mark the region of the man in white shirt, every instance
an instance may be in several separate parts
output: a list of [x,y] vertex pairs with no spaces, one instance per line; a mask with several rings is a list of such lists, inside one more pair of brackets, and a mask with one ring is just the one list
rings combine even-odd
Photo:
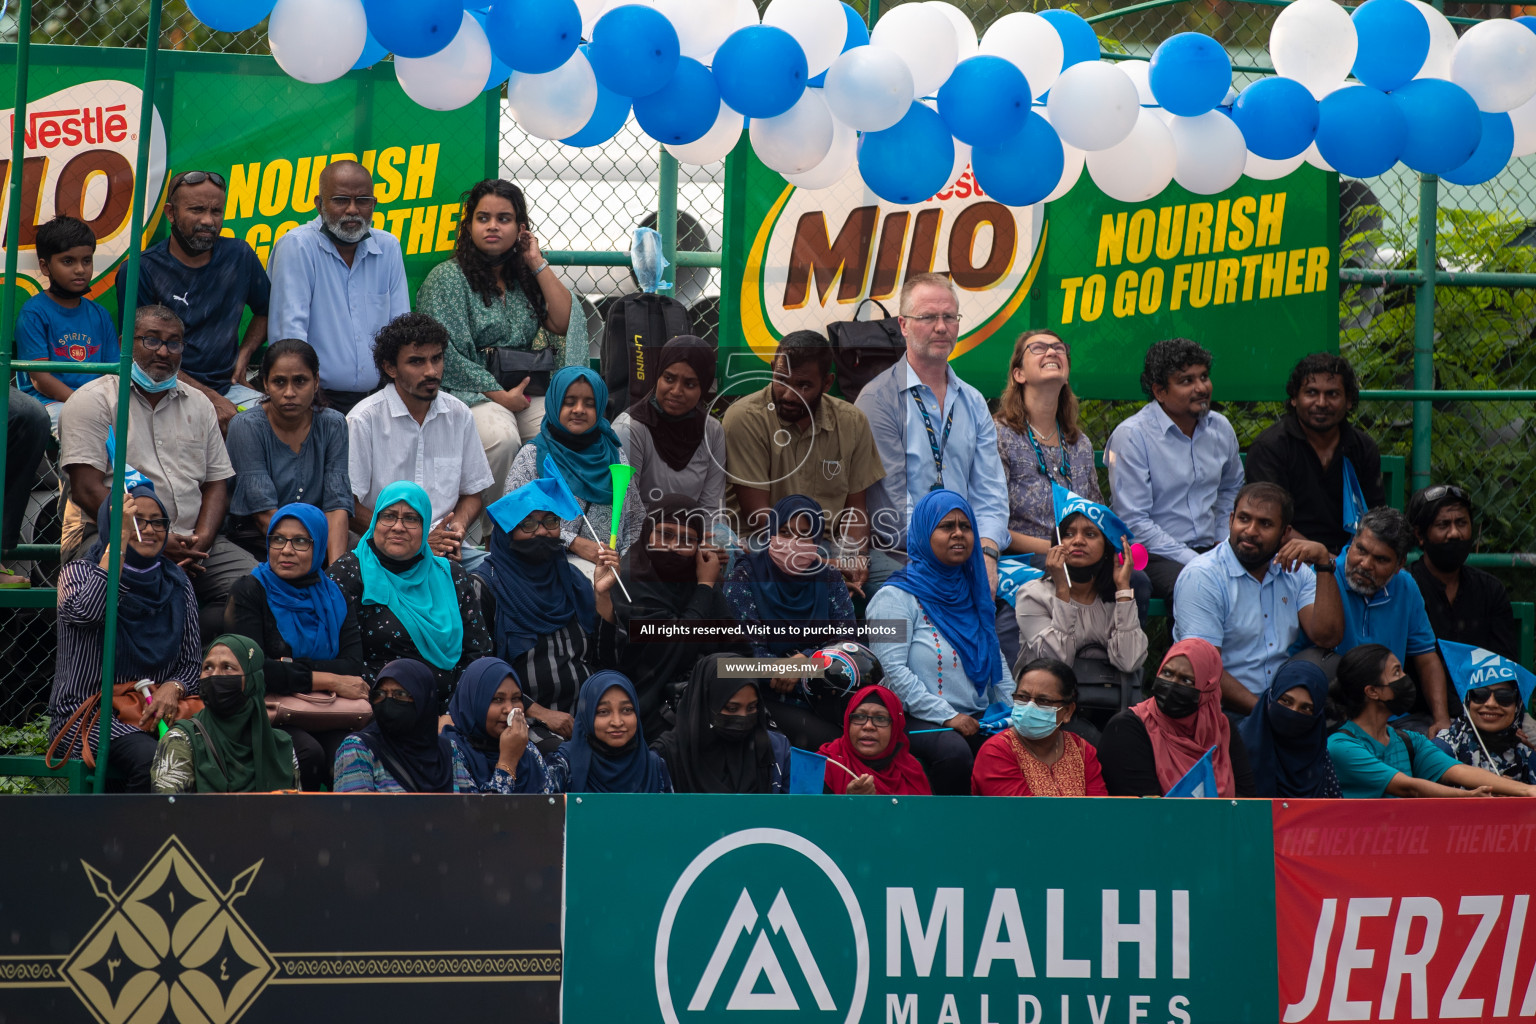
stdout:
[[468,405],[448,393],[440,393],[444,356],[449,340],[447,330],[431,316],[409,312],[392,320],[378,333],[373,354],[383,388],[360,401],[348,414],[349,472],[356,505],[352,526],[360,534],[369,529],[378,495],[388,484],[407,479],[424,487],[432,503],[432,522],[427,543],[436,554],[462,560],[467,572],[485,558],[483,552],[463,547],[464,532],[482,510],[481,494],[494,480]]

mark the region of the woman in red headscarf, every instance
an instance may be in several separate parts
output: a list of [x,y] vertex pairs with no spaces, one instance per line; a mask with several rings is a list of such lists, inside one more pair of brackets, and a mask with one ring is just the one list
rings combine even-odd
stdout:
[[1174,643],[1165,657],[1153,685],[1153,697],[1116,714],[1104,727],[1097,753],[1110,796],[1157,796],[1166,794],[1209,751],[1213,751],[1211,761],[1219,797],[1249,797],[1256,796],[1246,750],[1239,735],[1230,726],[1220,707],[1221,660],[1219,651],[1204,640],[1192,639]]
[[858,795],[930,795],[932,790],[920,763],[909,753],[905,714],[900,701],[892,691],[874,684],[857,691],[846,707],[843,735],[821,746],[818,753],[827,758],[824,787],[827,793]]

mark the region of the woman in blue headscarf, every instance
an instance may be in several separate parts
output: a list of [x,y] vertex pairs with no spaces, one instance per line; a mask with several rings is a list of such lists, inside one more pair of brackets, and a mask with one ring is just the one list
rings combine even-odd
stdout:
[[647,747],[638,711],[638,699],[634,686],[627,677],[616,671],[608,670],[592,674],[582,686],[577,708],[574,735],[561,749],[570,767],[570,778],[565,791],[575,793],[671,793],[673,788],[664,759]]
[[526,703],[516,674],[508,663],[492,656],[478,659],[465,669],[449,707],[452,723],[442,733],[451,745],[456,769],[469,773],[478,792],[506,794],[554,794],[564,792],[568,766],[559,751],[546,759],[530,739]]
[[371,792],[384,793],[475,793],[479,791],[471,775],[456,761],[450,740],[439,734],[436,685],[432,668],[414,659],[399,659],[382,666],[372,692],[374,719],[367,727],[347,737],[339,747],[334,767],[335,793]]
[[908,531],[908,565],[890,578],[869,602],[865,619],[905,622],[903,637],[869,644],[886,672],[885,685],[903,699],[912,731],[948,727],[949,731],[911,736],[912,751],[928,772],[935,794],[968,794],[974,753],[987,738],[978,724],[991,703],[1012,703],[1012,687],[1005,671],[995,625],[994,603],[981,550],[976,541],[976,520],[967,500],[955,492],[939,489],[926,493],[915,505]]
[[1249,761],[1257,798],[1339,798],[1342,793],[1327,750],[1325,707],[1330,683],[1324,670],[1313,662],[1293,658],[1278,669],[1266,694],[1238,727]]
[[[234,584],[223,615],[227,632],[252,638],[266,655],[265,692],[274,696],[328,692],[342,698],[365,699],[369,688],[363,677],[363,645],[356,610],[350,607],[336,582],[321,571],[329,543],[329,524],[325,513],[310,504],[296,503],[280,507],[270,517],[267,533],[267,559]],[[289,722],[282,727],[290,736],[301,767],[303,788],[312,792],[330,784],[336,750],[348,731],[344,728],[313,732]]]
[[[553,374],[546,395],[546,412],[538,436],[519,451],[508,475],[505,492],[509,494],[536,478],[550,475],[545,460],[551,462],[574,495],[584,518],[562,519],[558,538],[573,562],[590,580],[594,575],[599,547],[607,544],[611,535],[613,489],[610,465],[627,464],[620,441],[603,414],[609,392],[600,375],[585,367],[567,367]],[[629,482],[618,531],[618,552],[622,555],[641,534],[647,511],[634,481]]]
[[414,482],[402,481],[385,486],[376,505],[370,527],[353,552],[336,561],[328,571],[356,616],[362,635],[365,680],[375,676],[385,663],[405,657],[429,665],[436,682],[436,708],[444,712],[460,671],[475,659],[491,653],[490,642],[470,580],[458,563],[432,553],[426,541],[432,506],[425,490]]

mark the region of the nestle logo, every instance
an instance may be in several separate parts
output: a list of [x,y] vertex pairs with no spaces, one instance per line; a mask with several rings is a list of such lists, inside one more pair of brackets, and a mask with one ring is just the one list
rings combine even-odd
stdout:
[[[121,112],[126,110],[125,103],[107,107],[83,107],[73,109],[29,112],[25,141],[27,149],[52,149],[61,146],[95,145],[123,142],[127,137],[127,119]],[[12,113],[10,129],[13,133],[15,117]]]

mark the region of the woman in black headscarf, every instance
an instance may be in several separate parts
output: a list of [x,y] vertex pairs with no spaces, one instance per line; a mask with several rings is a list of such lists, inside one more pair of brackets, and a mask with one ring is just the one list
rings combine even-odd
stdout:
[[697,663],[679,707],[677,726],[652,746],[666,763],[677,793],[783,793],[788,787],[789,740],[770,728],[757,680],[721,678],[718,663],[722,655],[711,654]]
[[697,336],[681,335],[665,343],[657,361],[655,383],[649,394],[615,419],[612,427],[624,441],[625,458],[635,470],[633,479],[648,510],[656,508],[665,495],[692,493],[694,506],[715,511],[723,506],[725,481],[725,436],[722,424],[706,412],[713,389],[717,357],[714,349]]
[[478,793],[474,780],[455,761],[449,739],[439,735],[435,678],[431,668],[419,661],[401,658],[382,667],[372,693],[375,717],[370,725],[345,739],[338,749],[334,770],[334,792],[424,793],[439,792]]

